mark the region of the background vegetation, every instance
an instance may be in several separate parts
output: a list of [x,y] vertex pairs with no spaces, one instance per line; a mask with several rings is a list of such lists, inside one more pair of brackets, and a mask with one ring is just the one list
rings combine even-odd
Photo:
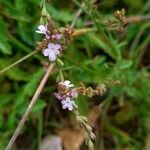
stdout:
[[[126,12],[126,16],[150,16],[150,0],[121,0],[108,0],[96,1],[94,4],[89,0],[82,14],[78,19],[76,25],[77,29],[89,27],[93,29],[92,31],[83,35],[76,37],[64,52],[61,58],[65,64],[65,78],[71,80],[76,86],[81,81],[87,85],[94,86],[109,79],[114,80],[120,80],[122,84],[111,86],[105,96],[88,99],[80,96],[77,102],[80,109],[81,114],[87,115],[92,109],[103,101],[107,101],[102,113],[94,126],[94,130],[98,139],[95,142],[95,149],[112,150],[110,149],[121,150],[125,149],[134,150],[150,149],[149,143],[150,139],[150,83],[149,64],[150,56],[149,48],[150,38],[149,34],[150,28],[150,20],[146,19],[132,22],[124,28],[124,32],[120,33],[116,30],[111,31],[105,23],[108,19],[113,19],[113,12],[119,9],[125,8]],[[34,92],[44,73],[43,61],[45,62],[49,61],[39,53],[35,55],[31,58],[0,75],[0,150],[4,149],[20,120],[27,107]],[[40,6],[40,0],[0,0],[0,68],[1,70],[8,65],[34,50],[36,46],[36,42],[42,38],[34,32],[38,26],[41,13]],[[16,149],[37,149],[40,142],[45,136],[54,134],[60,129],[65,127],[70,128],[74,125],[72,115],[66,111],[62,110],[59,104],[52,94],[56,89],[56,85],[57,71],[55,71],[49,79],[24,128],[21,134],[17,139],[16,144]],[[75,13],[81,6],[81,1],[73,0],[51,0],[47,5],[47,9],[51,16],[56,22],[59,27],[63,26],[70,25],[73,19]],[[82,149],[86,149],[84,145]]]

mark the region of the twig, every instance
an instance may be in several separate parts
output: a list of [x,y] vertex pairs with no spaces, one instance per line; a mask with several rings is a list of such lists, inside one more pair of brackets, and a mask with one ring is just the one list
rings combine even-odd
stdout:
[[10,150],[12,147],[17,137],[21,131],[22,128],[24,124],[27,119],[29,114],[31,111],[33,106],[37,100],[45,84],[48,79],[49,75],[51,74],[54,67],[54,63],[50,65],[47,71],[39,85],[29,105],[20,122],[12,137],[9,142],[6,148],[6,150]]
[[147,15],[139,16],[133,16],[127,17],[127,22],[130,23],[136,22],[140,22],[148,20],[150,20],[150,14],[145,14]]
[[81,28],[83,29],[78,29],[74,31],[72,36],[75,37],[89,32],[94,31],[95,31],[95,28]]
[[4,73],[6,71],[18,64],[22,62],[30,57],[36,53],[37,53],[37,50],[34,51],[23,57],[9,66],[0,71],[0,74]]
[[[145,14],[147,15],[139,16],[138,15],[132,16],[127,16],[126,20],[129,24],[134,23],[139,23],[145,21],[149,21],[150,19],[150,14]],[[89,20],[90,21],[86,21],[85,24],[85,26],[90,26],[94,25],[94,22]],[[106,18],[104,21],[103,23],[106,27],[106,24],[107,26],[106,21],[108,21],[107,15],[106,17],[104,15],[104,18]]]
[[150,37],[149,36],[145,39],[145,43],[144,41],[143,43],[137,50],[137,56],[135,64],[135,68],[138,67],[138,66],[142,60],[142,58],[144,55],[147,49],[146,50],[146,46],[149,44],[150,40]]
[[[82,9],[80,8],[75,15],[75,16],[70,27],[71,28],[73,28],[74,27],[77,20],[81,14],[82,13]],[[81,6],[83,8],[85,5],[84,1]]]
[[130,57],[133,53],[133,51],[136,47],[144,31],[142,28],[137,34],[131,46],[130,51]]

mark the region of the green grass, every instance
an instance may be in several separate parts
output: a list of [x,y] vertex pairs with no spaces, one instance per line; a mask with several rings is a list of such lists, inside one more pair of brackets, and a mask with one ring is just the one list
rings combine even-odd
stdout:
[[[65,79],[70,79],[76,86],[81,81],[88,85],[95,86],[106,81],[107,79],[116,80],[120,80],[121,84],[110,86],[105,97],[100,97],[90,98],[80,97],[78,101],[78,105],[82,114],[87,115],[91,108],[100,103],[102,99],[108,103],[104,114],[100,117],[103,121],[103,127],[100,120],[96,124],[97,128],[95,132],[99,132],[95,146],[97,150],[101,147],[107,150],[113,149],[118,150],[126,149],[140,150],[146,147],[146,143],[147,137],[150,133],[149,119],[150,115],[150,85],[149,62],[150,57],[149,52],[150,44],[150,38],[149,34],[150,28],[150,20],[135,22],[127,25],[124,32],[120,33],[116,30],[112,31],[108,30],[108,25],[104,23],[109,18],[114,19],[113,14],[115,10],[126,8],[126,16],[130,16],[139,15],[143,16],[149,14],[150,6],[149,1],[140,0],[131,2],[127,0],[120,1],[114,0],[96,2],[92,7],[91,0],[87,1],[82,14],[77,20],[76,25],[77,29],[88,27],[93,28],[93,31],[76,37],[65,50],[61,58],[65,65],[64,74]],[[44,73],[41,61],[47,61],[47,59],[42,57],[40,53],[35,55],[31,58],[0,75],[0,83],[1,87],[0,94],[0,150],[4,150],[17,125],[26,109],[35,90]],[[37,26],[41,15],[40,4],[40,0],[0,0],[0,71],[8,65],[35,50],[36,44],[41,38],[35,32]],[[39,99],[40,102],[36,104],[23,130],[16,143],[21,143],[28,149],[37,149],[40,139],[45,136],[53,133],[66,125],[68,118],[72,123],[73,117],[69,113],[62,111],[52,94],[56,89],[56,80],[58,72],[53,73],[45,87]],[[59,27],[63,26],[70,25],[73,19],[75,13],[81,6],[81,2],[77,0],[58,0],[54,0],[46,4],[46,8]],[[22,143],[28,134],[32,141]],[[45,120],[46,112],[49,112],[48,120]],[[85,25],[92,21],[92,25]],[[141,32],[138,40],[137,38],[139,32]],[[64,115],[64,121],[61,121]],[[102,129],[103,133],[99,133]],[[68,129],[70,124],[68,122]],[[137,42],[134,41],[136,38]],[[133,42],[134,46],[132,47]]]

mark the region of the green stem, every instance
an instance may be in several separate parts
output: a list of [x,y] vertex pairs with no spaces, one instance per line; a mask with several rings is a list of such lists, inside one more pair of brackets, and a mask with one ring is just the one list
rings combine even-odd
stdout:
[[59,69],[59,74],[61,82],[62,81],[64,81],[64,78],[63,73],[61,69]]
[[23,57],[17,61],[3,69],[3,70],[0,71],[0,75],[1,74],[10,69],[16,65],[27,59],[36,53],[37,53],[37,50],[34,51]]

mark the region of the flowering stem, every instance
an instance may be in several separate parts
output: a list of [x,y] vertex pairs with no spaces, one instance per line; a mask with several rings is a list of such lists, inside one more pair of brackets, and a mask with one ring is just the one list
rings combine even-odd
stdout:
[[3,70],[0,71],[0,75],[1,74],[15,66],[23,61],[27,59],[36,53],[37,53],[37,50],[34,51],[23,57],[17,61],[3,69]]
[[30,112],[31,112],[32,108],[37,100],[39,96],[42,91],[45,84],[48,79],[49,75],[51,74],[54,67],[54,63],[50,65],[46,73],[40,83],[30,103],[20,122],[19,123],[19,124],[13,135],[10,140],[6,148],[6,150],[10,150],[12,147],[17,137],[21,131],[24,124],[27,119]]
[[59,69],[59,74],[61,82],[62,81],[64,81],[64,78],[62,70],[63,69]]
[[[33,107],[39,96],[42,91],[45,84],[48,79],[49,75],[51,74],[55,64],[54,63],[50,65],[45,75],[41,81],[32,99],[31,100],[31,101],[21,120],[19,123],[19,124],[10,140],[6,148],[6,150],[11,150],[12,147],[15,141],[22,129],[24,124],[25,124],[25,122],[27,119]],[[37,52],[38,51],[35,51],[22,58],[16,62],[11,65],[7,67],[3,70],[0,73],[2,73],[14,66],[28,58]],[[63,78],[62,70],[59,70],[59,71],[61,75],[62,80]],[[76,18],[74,23],[72,23],[72,27],[74,27],[75,23],[77,19]],[[78,18],[79,16],[82,13],[79,13]],[[42,1],[45,2],[45,0]]]

